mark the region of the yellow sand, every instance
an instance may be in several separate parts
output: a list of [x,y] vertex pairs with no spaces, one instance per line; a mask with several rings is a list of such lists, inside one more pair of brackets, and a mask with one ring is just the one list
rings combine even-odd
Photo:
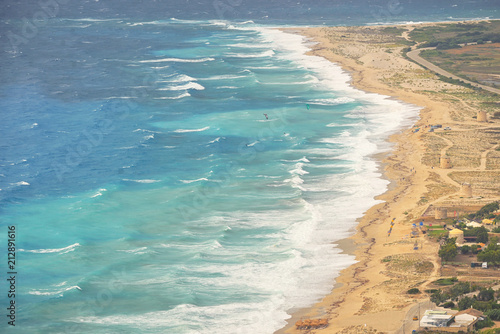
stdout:
[[[399,51],[403,48],[373,32],[381,27],[338,27],[326,28],[288,29],[289,32],[298,33],[318,42],[311,53],[325,58],[340,65],[351,74],[353,85],[361,90],[387,95],[423,108],[416,125],[422,128],[416,134],[409,129],[390,138],[396,143],[394,151],[384,159],[385,175],[392,183],[389,191],[379,197],[386,202],[369,209],[359,223],[357,234],[351,237],[358,263],[342,271],[334,290],[320,302],[310,309],[297,312],[290,321],[289,325],[277,333],[304,333],[294,328],[295,321],[308,318],[329,318],[328,328],[312,330],[307,333],[393,333],[401,327],[406,314],[415,303],[429,298],[424,293],[415,298],[405,292],[414,286],[423,291],[428,283],[438,277],[440,264],[437,254],[439,246],[422,235],[415,239],[408,238],[412,230],[412,225],[432,203],[436,206],[458,204],[482,205],[500,198],[500,167],[491,163],[498,155],[494,149],[498,146],[485,130],[499,125],[498,119],[487,123],[478,123],[474,117],[480,102],[474,100],[474,95],[471,90],[439,81],[434,74],[403,58]],[[460,191],[461,182],[469,182],[473,185],[474,198],[462,198]],[[427,132],[426,124],[438,124],[451,127],[454,134],[441,130],[431,133]],[[455,166],[451,169],[439,169],[439,158],[440,154],[446,154]],[[395,222],[391,235],[387,234],[393,217]],[[419,247],[418,251],[413,250],[416,239]],[[410,317],[405,326],[415,323]],[[484,198],[477,198],[478,193],[485,194]],[[404,28],[412,29],[410,25]]]

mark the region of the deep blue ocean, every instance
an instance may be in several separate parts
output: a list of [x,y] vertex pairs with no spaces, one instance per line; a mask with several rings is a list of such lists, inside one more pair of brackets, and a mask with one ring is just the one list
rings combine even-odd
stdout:
[[309,25],[356,25],[479,18],[499,18],[500,1],[254,1],[230,0],[198,1],[72,1],[68,0],[4,1],[0,5],[0,213],[0,282],[1,333],[270,333],[282,327],[292,311],[311,305],[330,291],[340,270],[355,262],[336,247],[336,241],[351,235],[362,213],[378,202],[373,198],[387,190],[375,154],[389,152],[388,135],[412,126],[420,109],[385,97],[356,90],[349,85],[350,77],[339,67],[321,58],[304,55],[312,44],[300,36],[277,31],[275,27]]

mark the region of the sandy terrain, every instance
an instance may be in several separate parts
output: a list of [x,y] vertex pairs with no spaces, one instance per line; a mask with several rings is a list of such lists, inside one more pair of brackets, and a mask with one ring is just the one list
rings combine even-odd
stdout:
[[[340,244],[346,252],[353,252],[359,262],[342,271],[331,294],[310,309],[296,312],[285,329],[277,333],[399,333],[406,314],[418,302],[428,299],[427,294],[409,295],[406,290],[416,287],[423,291],[430,282],[441,275],[440,261],[436,255],[440,245],[420,233],[411,239],[412,223],[418,222],[424,213],[433,213],[435,207],[461,208],[473,205],[480,206],[500,198],[500,153],[497,149],[500,142],[500,119],[478,122],[476,117],[482,101],[473,90],[440,81],[433,73],[404,58],[400,52],[405,46],[396,41],[393,34],[383,34],[384,27],[337,27],[328,28],[289,29],[290,32],[302,34],[319,43],[313,47],[312,54],[324,57],[340,65],[351,74],[353,85],[362,90],[386,95],[423,107],[416,125],[420,130],[409,129],[390,138],[396,143],[394,151],[383,159],[385,175],[391,182],[390,191],[378,197],[386,202],[369,209],[360,221],[357,234]],[[294,324],[298,319],[328,318],[329,326],[323,329],[297,330]],[[472,184],[472,197],[463,196],[463,182]],[[452,168],[440,168],[440,156],[449,157]],[[452,129],[428,132],[428,125],[439,124]],[[389,237],[388,231],[394,218],[394,226]],[[397,26],[409,31],[413,26]],[[418,250],[413,249],[417,242]]]

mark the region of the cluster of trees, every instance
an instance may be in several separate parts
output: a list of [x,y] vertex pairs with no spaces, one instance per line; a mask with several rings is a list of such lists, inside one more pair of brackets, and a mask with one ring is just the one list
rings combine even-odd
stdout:
[[484,244],[488,243],[489,238],[488,235],[488,230],[483,226],[479,227],[477,227],[469,229],[465,229],[463,230],[464,234],[464,238],[465,237],[475,236],[477,239],[475,240],[479,243],[484,243]]
[[[452,300],[458,300],[458,296],[459,297],[465,294],[479,290],[480,287],[476,285],[469,282],[458,282],[451,287],[445,291],[439,289],[432,293],[431,298],[430,296],[431,301],[438,305],[445,306],[442,304],[448,304],[447,307],[454,307],[455,305]],[[448,303],[451,302],[451,304]]]
[[438,253],[439,257],[444,261],[449,261],[455,258],[458,254],[458,248],[456,244],[456,238],[448,238],[445,243],[445,244],[441,245],[440,249]]
[[500,216],[494,215],[493,212],[499,210],[499,206],[500,206],[498,202],[493,202],[491,203],[486,205],[476,212],[468,215],[468,219],[472,220],[476,219],[477,220],[488,219],[492,219],[497,222],[500,221]]
[[[459,250],[463,254],[467,254],[470,252],[477,255],[478,262],[487,262],[493,265],[500,265],[500,246],[496,245],[499,241],[498,238],[493,238],[489,241],[488,231],[484,226],[471,228],[468,228],[464,222],[462,222],[457,224],[457,228],[460,229],[464,232],[464,237],[476,237],[477,243],[489,243],[486,249],[482,250],[475,244],[470,246],[466,245],[462,246],[460,249],[455,245],[456,238],[450,238],[441,246],[438,254],[443,261],[450,261],[458,255]],[[500,216],[494,215],[493,212],[499,209],[499,202],[494,202],[484,206],[475,213],[469,214],[467,218],[472,219],[481,220],[486,218],[498,221],[500,220]],[[500,227],[494,230],[500,230]]]
[[495,265],[499,265],[500,263],[500,247],[498,244],[498,238],[491,238],[490,242],[486,248],[482,251],[477,254],[477,260],[480,262],[487,262],[490,264]]
[[[481,250],[478,245],[473,245],[471,246],[465,245],[460,248],[460,252],[463,254],[466,254],[470,252],[477,255],[477,262],[488,262],[489,265],[500,265],[500,247],[498,244],[498,238],[492,237],[488,245],[485,249]],[[443,261],[450,261],[454,259],[458,254],[459,248],[456,244],[456,238],[449,238],[440,248],[438,254]]]
[[[446,291],[441,291],[440,289],[432,293],[431,297],[431,301],[446,308],[452,308],[456,307],[460,310],[464,310],[472,307],[473,308],[482,311],[486,316],[484,321],[479,322],[476,329],[493,326],[492,320],[500,320],[500,305],[498,302],[499,293],[490,288],[481,288],[478,286],[469,282],[459,282]],[[469,296],[463,296],[476,291],[480,290],[477,295]]]

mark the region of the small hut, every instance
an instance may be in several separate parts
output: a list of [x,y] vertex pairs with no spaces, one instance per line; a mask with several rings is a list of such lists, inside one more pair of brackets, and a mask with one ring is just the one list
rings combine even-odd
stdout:
[[464,233],[462,230],[456,229],[454,229],[449,232],[449,238],[456,238],[456,243],[459,244],[463,244],[464,242]]

